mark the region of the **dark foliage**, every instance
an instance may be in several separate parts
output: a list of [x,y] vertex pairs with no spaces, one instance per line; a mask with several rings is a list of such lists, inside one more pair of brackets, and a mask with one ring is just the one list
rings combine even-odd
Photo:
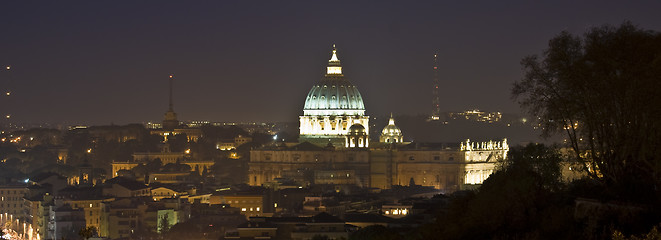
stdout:
[[402,236],[396,231],[390,228],[385,227],[380,225],[374,225],[372,226],[368,226],[359,230],[355,232],[350,234],[349,240],[393,240],[402,239]]
[[487,179],[478,191],[454,195],[448,210],[439,216],[437,223],[433,226],[424,227],[420,229],[420,238],[465,239],[573,239],[575,231],[571,231],[576,227],[573,218],[573,199],[564,193],[559,172],[560,155],[554,149],[541,145],[527,145],[529,146],[512,149],[507,162],[502,170],[496,172]]
[[558,132],[564,132],[575,153],[574,157],[584,165],[584,169],[591,177],[600,181],[613,197],[619,200],[657,202],[661,197],[661,162],[657,156],[661,156],[661,107],[661,33],[641,29],[626,22],[618,27],[607,26],[590,28],[583,36],[575,36],[567,32],[563,32],[549,41],[549,46],[542,57],[530,56],[521,60],[526,76],[520,81],[516,82],[512,91],[514,96],[525,109],[540,119],[540,123],[547,135]]
[[98,235],[97,229],[95,227],[91,226],[89,227],[87,227],[80,230],[78,234],[79,234],[79,236],[86,240],[90,238]]

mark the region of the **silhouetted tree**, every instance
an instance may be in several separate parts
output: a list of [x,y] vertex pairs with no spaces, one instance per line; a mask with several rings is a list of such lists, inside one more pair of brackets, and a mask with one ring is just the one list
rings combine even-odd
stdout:
[[202,176],[206,176],[208,174],[209,168],[205,165],[204,167],[203,165]]
[[558,239],[568,239],[577,238],[573,216],[573,199],[565,194],[559,177],[557,164],[563,160],[555,149],[541,145],[527,145],[529,146],[512,148],[507,162],[502,169],[493,173],[476,192],[461,192],[454,195],[447,211],[439,215],[437,223],[433,227],[421,228],[419,234],[421,239],[537,239],[541,238]]
[[148,162],[146,165],[146,166],[149,171],[149,172],[153,172],[157,171],[164,166],[163,165],[161,158],[157,158],[153,160]]
[[190,166],[186,164],[182,164],[177,162],[178,163],[169,163],[163,166],[162,169],[163,172],[189,172],[191,171],[191,167]]
[[545,135],[564,131],[577,159],[584,164],[584,168],[590,176],[603,182],[610,189],[614,189],[624,196],[632,199],[656,201],[653,196],[659,197],[661,182],[661,147],[661,96],[661,33],[641,29],[626,21],[618,27],[606,26],[590,28],[582,37],[563,32],[549,41],[549,47],[545,50],[541,59],[535,55],[522,59],[525,77],[514,84],[512,93],[522,106],[539,119]]
[[315,235],[310,239],[313,240],[329,240],[332,238],[330,238],[326,235]]
[[178,134],[176,135],[172,135],[168,137],[168,143],[170,146],[171,151],[176,152],[181,152],[185,151],[188,147],[188,142],[187,135],[185,134]]
[[169,221],[169,217],[167,213],[161,216],[159,220],[159,226],[158,226],[160,234],[163,235],[164,235],[170,230],[171,226],[170,222]]
[[349,240],[395,240],[402,239],[402,237],[397,231],[387,227],[379,225],[371,225],[373,226],[368,226],[361,229],[355,232],[350,234]]
[[131,239],[138,239],[147,240],[158,239],[159,235],[151,229],[147,227],[143,226],[137,226],[131,234]]

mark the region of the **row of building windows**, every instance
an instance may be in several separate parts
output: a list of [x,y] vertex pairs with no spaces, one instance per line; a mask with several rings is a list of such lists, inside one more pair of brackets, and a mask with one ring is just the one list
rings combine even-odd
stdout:
[[137,226],[136,221],[134,220],[130,221],[131,222],[127,221],[118,221],[118,225],[130,225],[130,227],[134,227]]
[[250,211],[255,211],[259,212],[260,211],[260,207],[255,207],[257,208],[242,208],[242,211],[245,212],[249,210]]
[[349,178],[350,176],[350,174],[348,173],[344,174],[334,174],[318,176],[317,179],[328,178],[330,178],[328,177],[329,175],[331,179],[332,178],[340,178],[345,176],[346,174],[346,178]]
[[[294,161],[297,161],[301,159],[301,155],[297,154],[295,154],[291,156]],[[264,156],[264,160],[266,161],[270,161],[272,158],[273,157],[269,154],[265,154]],[[321,156],[317,155],[315,155],[314,158],[315,162],[318,162],[321,158]],[[347,161],[354,161],[354,156],[347,156]],[[330,161],[335,161],[335,157],[331,157]],[[310,159],[310,156],[306,156],[306,159]],[[437,160],[436,158],[435,160]]]
[[[433,160],[438,161],[442,160],[441,159],[441,157],[439,156],[433,156]],[[417,160],[416,159],[414,155],[410,155],[408,159],[411,161]],[[448,161],[454,161],[454,157],[450,157],[449,156]]]
[[228,204],[237,203],[261,203],[261,201],[257,200],[240,200],[242,201],[237,200],[231,201],[233,200],[231,200],[227,201]]
[[[17,194],[17,190],[7,190],[6,193],[9,194]],[[5,190],[0,190],[0,194],[5,194]],[[18,194],[23,194],[23,191],[19,190]]]
[[98,206],[98,202],[97,204],[89,203],[89,205],[87,204],[73,204],[73,207],[76,208],[83,208],[89,206],[91,208],[97,206]]
[[4,197],[0,197],[0,201],[19,201],[23,199],[22,197],[6,197],[2,196]]
[[176,196],[176,193],[166,192],[155,192],[154,191],[153,196]]
[[[300,160],[301,156],[299,155],[293,155],[292,158],[295,162],[296,161]],[[268,155],[268,154],[264,156],[264,160],[266,161],[270,161],[272,159],[271,155]],[[408,160],[412,161],[416,160],[416,156],[414,155],[410,155],[408,158]],[[433,160],[438,161],[442,160],[441,159],[441,156],[433,156]],[[347,159],[347,161],[354,161],[354,157],[352,156],[348,156]],[[321,159],[320,158],[319,156],[315,156],[315,162],[317,162]],[[454,157],[450,157],[446,160],[450,161],[454,161]]]

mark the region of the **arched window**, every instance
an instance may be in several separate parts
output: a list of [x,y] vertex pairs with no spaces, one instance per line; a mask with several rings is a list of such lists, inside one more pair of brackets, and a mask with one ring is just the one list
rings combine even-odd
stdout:
[[324,95],[323,94],[320,98],[319,104],[319,108],[327,108],[327,104],[326,99]]
[[330,108],[335,108],[339,107],[337,105],[336,96],[334,95],[332,95],[330,104]]

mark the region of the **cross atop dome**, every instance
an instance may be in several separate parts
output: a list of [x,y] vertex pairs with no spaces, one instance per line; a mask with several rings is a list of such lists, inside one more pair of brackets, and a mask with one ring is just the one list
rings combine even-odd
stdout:
[[341,75],[342,73],[342,68],[340,64],[340,60],[338,58],[336,52],[338,51],[337,50],[334,43],[333,45],[332,56],[329,62],[327,69],[327,74],[330,75],[332,74],[337,75]]
[[338,57],[337,59],[336,50],[337,52],[335,44],[333,44],[333,48],[332,52],[333,52],[331,59],[330,58],[329,62],[339,62],[339,61]]

